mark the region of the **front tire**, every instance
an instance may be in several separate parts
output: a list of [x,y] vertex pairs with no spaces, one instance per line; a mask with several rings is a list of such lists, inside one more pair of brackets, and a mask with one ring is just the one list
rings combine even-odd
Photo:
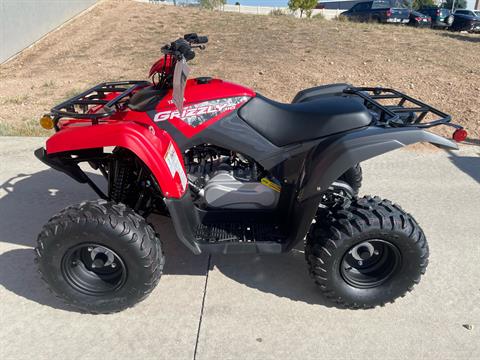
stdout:
[[450,15],[445,19],[445,21],[446,23],[449,28],[453,23],[454,21],[454,16]]
[[113,313],[130,307],[142,300],[153,290],[160,278],[164,263],[164,259],[160,242],[153,229],[143,218],[124,205],[102,200],[86,202],[69,207],[53,217],[43,228],[37,239],[36,260],[42,278],[56,295],[72,306],[82,311],[92,313]]
[[348,208],[333,209],[327,214],[319,214],[307,237],[305,253],[311,275],[325,297],[338,305],[348,308],[370,308],[390,302],[412,290],[414,285],[418,284],[427,267],[429,250],[423,231],[413,218],[399,207],[389,201],[378,198],[365,197],[352,201]]

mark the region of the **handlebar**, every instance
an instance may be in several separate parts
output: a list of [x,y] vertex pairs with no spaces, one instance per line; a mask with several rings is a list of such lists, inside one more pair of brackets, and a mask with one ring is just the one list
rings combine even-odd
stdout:
[[192,44],[204,44],[208,42],[208,36],[199,36],[195,33],[191,33],[184,35],[184,39],[188,42]]
[[179,60],[183,58],[187,61],[192,60],[195,56],[195,52],[192,48],[198,48],[203,50],[205,48],[205,44],[209,41],[207,36],[199,36],[195,33],[186,34],[183,38],[178,39],[173,42],[162,47],[162,53],[167,55],[168,54],[175,56]]

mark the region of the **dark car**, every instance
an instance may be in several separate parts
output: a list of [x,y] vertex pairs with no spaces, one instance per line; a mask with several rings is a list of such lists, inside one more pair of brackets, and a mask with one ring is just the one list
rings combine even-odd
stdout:
[[439,28],[446,28],[451,26],[454,20],[454,18],[450,10],[445,8],[441,8],[434,6],[429,7],[422,7],[417,11],[425,15],[430,16],[431,20],[432,27]]
[[417,27],[431,27],[432,21],[430,16],[426,15],[423,14],[417,11],[411,11],[410,16],[410,22],[407,24],[409,25]]
[[390,23],[407,24],[410,20],[410,10],[402,4],[404,2],[393,0],[374,0],[359,3],[355,5],[347,11],[342,13],[341,16],[344,16],[353,21],[368,22],[370,21],[382,23]]
[[480,10],[456,10],[454,14],[454,20],[450,29],[454,31],[480,32]]

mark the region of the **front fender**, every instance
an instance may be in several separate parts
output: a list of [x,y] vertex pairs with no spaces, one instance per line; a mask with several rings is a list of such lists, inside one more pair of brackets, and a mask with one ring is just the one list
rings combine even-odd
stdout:
[[389,128],[371,127],[366,129],[342,135],[332,142],[322,142],[311,151],[306,162],[304,180],[301,186],[299,200],[304,200],[318,195],[323,192],[348,169],[358,163],[396,149],[418,142],[428,142],[440,147],[450,149],[459,149],[455,143],[441,136],[416,128]]
[[[77,126],[65,127],[47,140],[46,145],[47,156],[58,153],[105,147],[121,147],[131,151],[150,169],[157,182],[166,198],[181,198],[185,192],[186,188],[184,163],[179,148],[168,133],[160,129],[156,128],[152,131],[145,127],[133,122],[116,122],[87,126]],[[178,169],[171,171],[165,157],[171,145],[181,165]]]

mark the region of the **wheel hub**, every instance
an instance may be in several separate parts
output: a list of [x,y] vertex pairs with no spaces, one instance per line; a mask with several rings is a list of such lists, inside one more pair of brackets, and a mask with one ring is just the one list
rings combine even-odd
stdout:
[[[351,251],[350,249],[349,253],[355,260],[360,261],[366,260],[370,258],[375,255],[375,250],[373,245],[369,242],[365,242],[355,246]],[[378,255],[378,251],[377,250],[376,255]]]
[[62,260],[62,274],[68,284],[77,290],[88,295],[94,295],[98,296],[117,291],[124,285],[127,277],[127,269],[121,257],[112,250],[102,245],[96,244],[82,244],[72,248],[67,251]]
[[397,247],[388,241],[380,239],[371,239],[358,244],[349,249],[345,254],[342,260],[340,268],[341,275],[348,284],[357,288],[371,288],[376,287],[385,282],[392,277],[399,266],[401,261],[401,256]]
[[112,251],[110,251],[107,249],[101,246],[94,247],[96,248],[89,247],[88,250],[90,253],[90,257],[92,261],[92,268],[98,268],[110,266],[115,267],[116,263],[114,261],[115,256]]

